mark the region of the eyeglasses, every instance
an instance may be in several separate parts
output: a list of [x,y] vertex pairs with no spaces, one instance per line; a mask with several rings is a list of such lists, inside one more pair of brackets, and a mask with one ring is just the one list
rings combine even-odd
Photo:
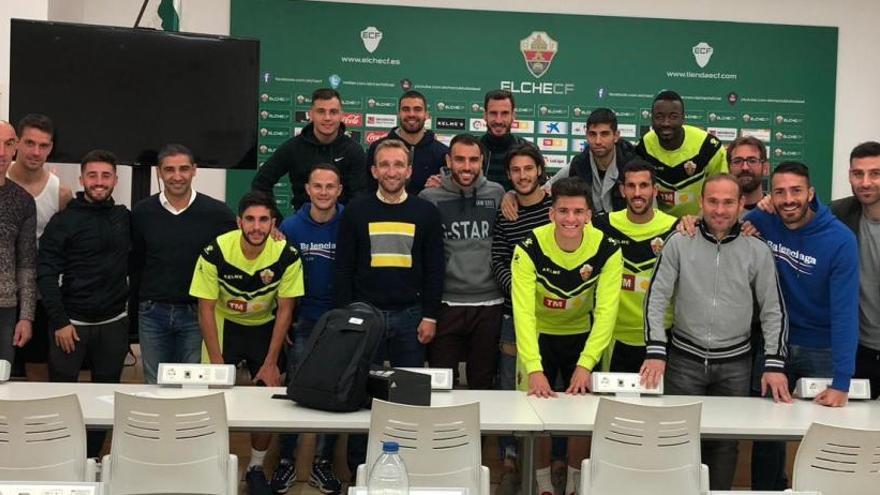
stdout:
[[763,163],[765,160],[756,157],[752,157],[744,158],[737,157],[730,160],[730,165],[740,166],[747,165],[753,167]]

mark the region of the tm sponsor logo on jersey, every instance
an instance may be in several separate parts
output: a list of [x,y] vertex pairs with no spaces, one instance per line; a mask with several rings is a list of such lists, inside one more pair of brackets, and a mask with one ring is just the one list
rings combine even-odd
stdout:
[[773,253],[774,257],[787,264],[800,273],[810,275],[817,262],[816,258],[800,251],[772,241],[767,240],[767,243]]
[[461,118],[447,118],[438,117],[436,120],[436,129],[460,130],[464,130],[466,124],[465,119]]
[[397,116],[389,114],[366,114],[366,127],[391,128],[397,126]]
[[557,138],[541,137],[543,138],[538,138],[537,142],[540,150],[545,151],[568,151],[568,139],[562,138]]
[[544,296],[543,300],[543,304],[546,308],[553,309],[558,309],[562,310],[566,309],[567,305],[567,300],[561,299],[557,299]]
[[539,134],[560,135],[568,135],[569,126],[568,122],[554,121],[540,121],[539,126]]

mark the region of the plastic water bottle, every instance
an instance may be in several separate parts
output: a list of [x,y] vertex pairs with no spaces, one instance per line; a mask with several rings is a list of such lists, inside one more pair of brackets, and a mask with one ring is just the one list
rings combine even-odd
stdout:
[[383,442],[383,452],[371,469],[368,484],[368,495],[408,495],[409,491],[408,478],[407,472],[403,462],[398,454],[400,445],[396,442]]

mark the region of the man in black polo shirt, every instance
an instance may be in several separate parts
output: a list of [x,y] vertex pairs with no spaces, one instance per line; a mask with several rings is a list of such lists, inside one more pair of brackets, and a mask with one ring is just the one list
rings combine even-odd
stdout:
[[132,210],[132,253],[131,262],[133,286],[138,302],[138,328],[146,383],[156,383],[158,363],[165,362],[199,363],[201,355],[201,338],[196,300],[188,294],[193,268],[202,249],[219,235],[236,228],[235,216],[225,204],[211,197],[193,190],[192,184],[197,168],[191,151],[181,144],[168,144],[159,152],[158,171],[163,186],[162,191],[137,203]]

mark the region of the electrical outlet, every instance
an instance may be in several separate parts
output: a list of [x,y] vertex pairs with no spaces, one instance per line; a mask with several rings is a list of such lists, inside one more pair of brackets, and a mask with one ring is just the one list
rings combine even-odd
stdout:
[[451,368],[426,368],[402,367],[397,369],[430,375],[431,379],[431,390],[452,390],[453,386],[453,373]]
[[235,366],[230,364],[219,365],[213,364],[167,363],[160,363],[158,370],[158,384],[163,386],[232,387],[235,381]]
[[[795,397],[806,399],[812,399],[831,385],[833,379],[827,378],[822,378],[804,377],[797,381],[794,393]],[[852,379],[850,383],[849,395],[848,399],[871,399],[870,382],[868,379]]]
[[591,374],[592,380],[592,385],[591,392],[596,393],[662,395],[663,391],[663,384],[662,377],[658,387],[653,389],[646,389],[640,382],[640,375],[636,373],[596,372]]

